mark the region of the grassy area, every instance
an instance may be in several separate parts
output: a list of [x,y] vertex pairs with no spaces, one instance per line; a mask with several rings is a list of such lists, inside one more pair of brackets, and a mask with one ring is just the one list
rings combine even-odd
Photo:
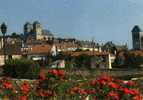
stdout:
[[74,70],[66,71],[67,76],[69,77],[73,77],[73,79],[75,78],[76,80],[79,76],[82,80],[83,77],[83,79],[87,79],[95,77],[99,75],[106,74],[119,78],[126,80],[130,80],[132,78],[138,78],[143,77],[143,70],[133,69],[135,70],[131,69],[133,70],[121,69],[111,69],[113,70],[105,69],[95,69],[91,70]]

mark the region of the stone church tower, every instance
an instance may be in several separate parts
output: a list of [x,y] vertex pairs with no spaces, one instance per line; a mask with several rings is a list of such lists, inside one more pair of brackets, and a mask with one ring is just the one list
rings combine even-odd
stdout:
[[33,30],[33,25],[31,23],[27,22],[24,24],[24,36],[28,36]]
[[143,50],[143,33],[139,26],[137,25],[136,24],[132,30],[132,34],[133,48],[135,50]]
[[38,34],[42,34],[42,24],[41,26],[40,22],[36,21],[33,23],[33,32],[37,35]]
[[32,24],[28,22],[24,24],[24,40],[25,42],[29,40],[29,41],[38,40],[47,40],[52,37],[53,38],[52,32],[51,34],[50,31],[44,30],[41,24],[39,23],[41,22],[35,21],[34,20],[33,24]]
[[36,40],[41,40],[43,31],[42,26],[38,21],[35,21],[33,24],[33,30],[35,37]]

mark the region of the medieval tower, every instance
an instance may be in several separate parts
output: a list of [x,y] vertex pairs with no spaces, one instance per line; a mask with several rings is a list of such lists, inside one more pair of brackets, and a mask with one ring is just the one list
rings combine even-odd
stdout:
[[137,25],[136,24],[132,30],[132,34],[133,48],[135,50],[143,50],[143,33],[139,26]]

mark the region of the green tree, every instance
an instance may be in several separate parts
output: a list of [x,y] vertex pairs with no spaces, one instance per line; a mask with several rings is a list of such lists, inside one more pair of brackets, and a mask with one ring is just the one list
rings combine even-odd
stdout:
[[31,60],[25,59],[11,59],[7,60],[5,65],[4,68],[4,73],[7,77],[8,76],[16,78],[28,78],[33,79],[38,77],[40,69],[40,66],[38,64]]

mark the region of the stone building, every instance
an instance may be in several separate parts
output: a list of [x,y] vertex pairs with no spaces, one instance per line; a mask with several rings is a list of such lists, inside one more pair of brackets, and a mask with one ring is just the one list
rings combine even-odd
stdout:
[[54,35],[48,30],[43,29],[43,28],[40,22],[36,21],[34,21],[33,24],[32,24],[28,22],[27,21],[24,25],[24,35],[25,41],[28,40],[34,41],[33,40],[35,41],[36,40],[49,40],[50,37],[50,39],[54,37]]
[[143,48],[143,33],[139,26],[137,25],[135,25],[131,32],[132,32],[132,35],[133,47],[134,50],[142,50]]
[[24,24],[24,35],[26,39],[28,35],[31,34],[32,34],[33,29],[33,25],[31,23],[27,22]]
[[40,36],[41,39],[42,32],[43,28],[42,30],[42,24],[41,26],[40,22],[36,21],[33,23],[33,32],[36,37],[37,40]]

